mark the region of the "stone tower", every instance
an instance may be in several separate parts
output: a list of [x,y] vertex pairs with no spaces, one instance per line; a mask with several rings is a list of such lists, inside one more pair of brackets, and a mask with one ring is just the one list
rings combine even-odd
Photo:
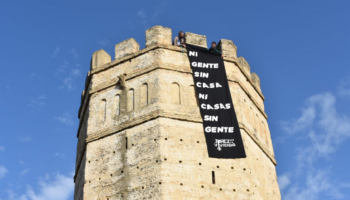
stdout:
[[[92,54],[91,67],[86,79],[85,89],[82,94],[79,114],[80,122],[78,132],[78,141],[75,176],[75,200],[86,200],[177,199],[201,199],[206,200],[225,199],[252,199],[281,200],[275,169],[276,163],[270,134],[264,109],[264,97],[261,91],[259,78],[256,73],[251,73],[249,63],[242,57],[237,57],[237,48],[231,40],[221,39],[218,46],[225,56],[224,61],[232,97],[239,123],[247,157],[242,159],[225,159],[209,158],[204,137],[202,122],[196,97],[191,67],[185,49],[172,45],[172,32],[170,28],[156,26],[146,30],[146,47],[140,51],[140,45],[132,38],[115,45],[115,60],[111,61],[111,56],[101,49]],[[186,32],[186,43],[207,47],[206,36]]]

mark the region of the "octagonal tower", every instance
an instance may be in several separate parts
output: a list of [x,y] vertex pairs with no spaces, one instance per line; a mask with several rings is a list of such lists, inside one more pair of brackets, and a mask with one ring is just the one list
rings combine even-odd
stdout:
[[[132,38],[115,45],[115,61],[103,49],[92,54],[91,67],[86,79],[85,89],[82,94],[79,115],[80,122],[77,136],[78,141],[75,176],[75,200],[85,200],[178,199],[250,199],[281,200],[275,168],[276,164],[266,113],[264,111],[264,97],[260,88],[260,81],[258,75],[250,72],[250,66],[243,57],[237,57],[237,48],[231,40],[221,39],[217,47],[225,54],[224,62],[232,98],[241,131],[247,157],[242,159],[227,159],[209,158],[205,141],[201,117],[195,91],[191,68],[185,49],[172,45],[172,36],[171,29],[156,25],[146,31],[146,47],[140,51],[140,45]],[[207,47],[206,36],[186,32],[186,43]]]

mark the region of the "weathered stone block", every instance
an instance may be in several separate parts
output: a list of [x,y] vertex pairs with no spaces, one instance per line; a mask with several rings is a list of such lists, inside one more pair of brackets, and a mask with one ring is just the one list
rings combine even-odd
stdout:
[[118,59],[125,56],[136,52],[139,51],[140,47],[140,46],[134,38],[130,38],[116,45],[115,46],[115,59]]
[[223,39],[221,39],[217,46],[218,49],[223,53],[225,57],[235,58],[236,60],[237,56],[237,48],[231,40]]
[[99,50],[92,54],[92,56],[90,70],[93,70],[98,68],[107,63],[111,62],[112,60],[111,56],[106,52],[102,49]]
[[166,27],[160,26],[155,26],[147,30],[146,31],[146,47],[153,44],[162,44],[171,45],[172,43],[172,34],[171,29]]
[[93,53],[92,58],[91,65],[91,69],[89,70],[93,70],[98,68],[107,63],[111,62],[111,56],[106,52],[102,49],[100,50],[99,50]]
[[253,72],[252,74],[251,72],[251,78],[254,84],[260,88],[260,79],[257,74]]
[[248,75],[250,75],[250,66],[248,62],[246,61],[244,57],[240,56],[241,57],[237,57],[239,58],[237,59],[240,66],[243,67],[244,71],[247,72]]
[[185,42],[189,44],[194,44],[192,45],[200,46],[206,48],[207,48],[207,43],[206,36],[204,35],[199,35],[194,33],[186,32],[185,35]]

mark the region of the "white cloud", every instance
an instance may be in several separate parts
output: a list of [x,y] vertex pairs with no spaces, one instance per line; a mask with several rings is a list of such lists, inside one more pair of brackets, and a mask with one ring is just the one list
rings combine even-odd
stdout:
[[66,155],[63,153],[55,153],[55,156],[60,157],[64,157]]
[[295,134],[299,133],[306,136],[310,144],[300,148],[299,151],[299,161],[303,162],[307,161],[309,163],[314,161],[320,157],[326,157],[335,152],[339,144],[343,142],[350,137],[350,117],[339,113],[336,108],[336,99],[331,93],[324,93],[311,96],[306,102],[306,106],[303,110],[301,116],[296,120],[284,123],[284,130],[290,133]]
[[283,191],[291,182],[288,174],[284,174],[280,176],[278,176],[278,184],[281,191]]
[[21,136],[19,140],[22,142],[27,142],[31,140],[31,137],[29,136]]
[[285,131],[291,134],[293,134],[295,133],[303,130],[312,124],[315,118],[315,110],[313,107],[309,107],[304,109],[303,108],[301,117],[296,120],[294,120],[287,122],[282,122],[282,126]]
[[350,96],[350,77],[347,78],[343,80],[342,79],[338,88],[337,87],[339,95],[344,96]]
[[59,86],[59,89],[63,89],[65,88],[69,90],[73,90],[75,86],[75,78],[76,76],[80,76],[81,72],[79,69],[72,69],[71,72],[68,77],[64,78],[63,81],[63,85]]
[[58,174],[52,179],[48,174],[45,178],[41,178],[38,183],[38,190],[36,191],[29,185],[25,194],[19,195],[15,193],[11,190],[8,191],[8,199],[11,200],[68,200],[71,196],[74,190],[74,185],[73,178],[65,175]]
[[63,81],[63,85],[59,86],[59,89],[62,89],[67,88],[69,90],[73,90],[73,86],[75,81],[74,80],[74,79],[70,77],[66,77]]
[[0,152],[3,151],[5,151],[5,147],[4,146],[0,146]]
[[71,55],[72,54],[76,59],[78,56],[78,55],[75,49],[76,48],[73,48],[68,51]]
[[29,106],[33,106],[42,107],[44,106],[47,98],[46,95],[42,95],[40,96],[35,98],[31,98],[30,101]]
[[58,73],[66,73],[66,72],[69,67],[70,63],[68,61],[64,60],[62,64],[58,67],[57,72]]
[[29,171],[29,169],[25,169],[21,171],[20,175],[22,176],[28,173]]
[[71,118],[71,115],[69,113],[65,112],[64,114],[63,112],[63,115],[59,117],[55,117],[57,120],[64,124],[69,126],[74,125],[74,123]]
[[149,26],[148,21],[148,17],[145,11],[142,9],[143,10],[139,10],[137,14],[137,15],[140,19],[144,27],[144,28],[148,28]]
[[5,166],[1,165],[0,168],[0,179],[1,179],[6,176],[7,173],[9,172]]
[[79,69],[72,69],[71,72],[71,76],[80,76],[81,72]]
[[320,170],[315,172],[309,171],[309,173],[307,174],[305,186],[300,186],[297,184],[293,185],[288,191],[286,195],[285,195],[283,199],[288,200],[313,200],[320,199],[322,196],[322,199],[328,199],[330,198],[325,198],[323,197],[328,196],[337,199],[343,199],[344,195],[339,191],[343,187],[339,187],[340,184],[330,179],[330,177],[327,171],[324,171]]
[[287,137],[291,137],[298,138],[299,147],[297,145],[296,163],[297,167],[292,171],[286,174],[280,175],[278,182],[283,194],[283,199],[290,200],[312,200],[322,198],[326,195],[338,199],[342,199],[346,196],[342,193],[342,189],[350,187],[350,183],[343,183],[336,181],[331,178],[331,174],[329,170],[324,170],[314,164],[319,159],[326,159],[331,155],[336,152],[341,143],[350,138],[350,115],[337,110],[336,97],[330,93],[321,93],[310,97],[306,100],[304,108],[302,109],[300,117],[295,120],[286,121],[282,123],[282,129],[287,133]]
[[54,51],[51,57],[53,58],[57,56],[58,55],[60,51],[60,47],[58,45],[54,50]]
[[[59,73],[63,73],[67,75],[63,80],[63,84],[58,87],[59,89],[63,89],[65,88],[69,90],[73,90],[75,85],[75,77],[79,76],[81,75],[81,71],[77,68],[71,67],[73,68],[69,69],[70,68],[70,64],[66,61],[64,61],[62,65],[61,64],[57,71]],[[81,65],[77,64],[76,67],[78,67]],[[70,70],[70,74],[69,72]]]
[[137,14],[137,16],[139,16],[141,18],[147,18],[147,16],[144,10],[142,9],[143,10],[139,10]]
[[111,43],[107,40],[101,40],[97,43],[100,45],[105,46],[107,46]]

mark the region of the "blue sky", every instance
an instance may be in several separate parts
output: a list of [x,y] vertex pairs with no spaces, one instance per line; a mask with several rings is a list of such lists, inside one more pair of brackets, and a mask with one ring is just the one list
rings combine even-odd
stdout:
[[350,127],[350,66],[350,2],[345,0],[333,1],[128,1],[18,1],[0,1],[0,59],[1,63],[0,84],[0,119],[1,123],[0,136],[0,200],[64,200],[73,198],[73,176],[74,172],[78,121],[77,114],[86,74],[88,70],[92,52],[103,48],[113,57],[115,44],[132,37],[140,43],[142,49],[145,45],[145,30],[155,25],[160,25],[172,28],[174,35],[180,30],[206,35],[209,42],[218,41],[222,38],[232,40],[238,48],[238,56],[243,56],[249,62],[252,72],[256,72],[261,80],[261,87],[266,99],[265,104],[277,162],[277,171],[283,199],[289,200],[340,199],[350,199],[349,147]]

